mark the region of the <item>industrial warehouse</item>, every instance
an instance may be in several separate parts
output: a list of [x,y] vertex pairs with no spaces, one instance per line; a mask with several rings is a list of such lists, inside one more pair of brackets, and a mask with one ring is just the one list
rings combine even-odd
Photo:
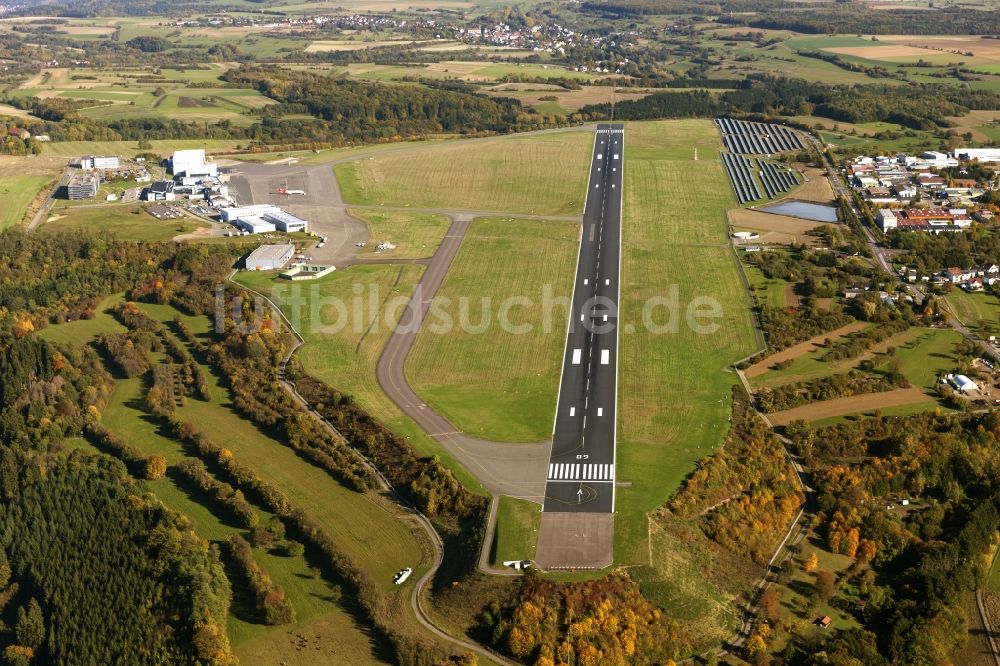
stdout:
[[224,208],[220,209],[220,217],[223,222],[229,223],[243,231],[254,234],[278,231],[288,233],[308,231],[308,222],[275,206],[266,204],[258,204],[238,207]]

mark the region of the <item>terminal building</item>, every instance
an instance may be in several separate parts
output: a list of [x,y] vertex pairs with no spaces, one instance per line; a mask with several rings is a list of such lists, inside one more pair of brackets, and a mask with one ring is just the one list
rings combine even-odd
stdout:
[[308,222],[273,205],[261,204],[240,207],[224,208],[220,211],[222,221],[232,224],[241,230],[253,233],[263,233],[277,230],[288,233],[308,231]]
[[91,198],[95,197],[99,189],[100,183],[100,178],[95,174],[86,173],[88,174],[76,174],[70,180],[67,186],[67,194],[69,199],[76,200]]
[[174,176],[185,176],[190,177],[205,176],[218,177],[218,168],[216,164],[206,162],[206,155],[204,149],[191,149],[189,150],[180,150],[174,152],[171,160],[171,170]]
[[275,270],[281,268],[290,261],[295,252],[295,247],[291,244],[266,244],[258,247],[244,260],[246,270]]
[[120,166],[120,162],[118,156],[87,156],[80,159],[79,164],[82,169],[91,170],[97,169],[102,170],[117,170]]

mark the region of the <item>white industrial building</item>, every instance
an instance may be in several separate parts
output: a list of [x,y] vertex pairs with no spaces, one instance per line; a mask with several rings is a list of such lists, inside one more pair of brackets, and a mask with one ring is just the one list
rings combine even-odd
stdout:
[[958,148],[953,151],[954,158],[961,160],[977,160],[981,162],[1000,162],[1000,148]]
[[174,152],[171,161],[171,170],[175,177],[183,175],[188,177],[203,176],[209,176],[216,177],[218,174],[218,168],[216,164],[206,162],[205,149],[191,149],[189,150],[179,150]]
[[170,181],[158,181],[149,185],[144,194],[145,201],[172,201],[176,198],[174,182]]
[[115,170],[119,169],[120,163],[118,156],[87,156],[81,158],[79,162],[81,168],[88,170],[98,169],[103,170]]
[[253,233],[259,233],[278,230],[288,233],[308,231],[308,222],[275,206],[265,204],[220,209],[221,219],[243,230]]
[[245,266],[247,270],[274,270],[283,267],[293,256],[295,252],[295,247],[291,244],[268,244],[257,247],[245,260]]
[[973,380],[962,374],[954,374],[946,377],[949,383],[958,391],[962,393],[967,393],[980,390],[978,386]]

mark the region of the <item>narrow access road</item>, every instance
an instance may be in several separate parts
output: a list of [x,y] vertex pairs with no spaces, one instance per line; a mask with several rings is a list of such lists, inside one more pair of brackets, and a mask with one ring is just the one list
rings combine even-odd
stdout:
[[[427,570],[417,581],[410,596],[410,605],[418,622],[429,632],[446,643],[463,650],[472,652],[504,666],[522,666],[488,647],[451,635],[439,627],[426,611],[423,605],[424,592],[443,562],[444,554],[443,542],[429,519],[406,499],[368,458],[352,447],[346,446],[378,480],[380,488],[409,513],[424,530],[433,548],[435,558]],[[321,424],[338,441],[346,443],[346,439],[328,420],[313,409],[309,403],[298,392],[294,384],[285,378],[287,366],[296,351],[306,343],[299,332],[284,315],[280,308],[267,296],[234,281],[235,270],[226,278],[238,287],[253,292],[268,303],[296,338],[296,342],[288,350],[279,368],[279,382],[292,399]]]
[[27,231],[32,231],[49,218],[49,213],[54,203],[56,195],[60,188],[68,184],[69,180],[76,171],[72,168],[67,168],[52,189],[37,212],[35,214],[27,227]]

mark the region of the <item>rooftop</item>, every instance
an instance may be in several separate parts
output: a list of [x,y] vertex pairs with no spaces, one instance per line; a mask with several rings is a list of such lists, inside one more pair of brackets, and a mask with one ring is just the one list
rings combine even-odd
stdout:
[[254,261],[273,261],[282,259],[289,252],[294,250],[294,246],[290,244],[267,244],[257,247],[247,258],[247,262]]

